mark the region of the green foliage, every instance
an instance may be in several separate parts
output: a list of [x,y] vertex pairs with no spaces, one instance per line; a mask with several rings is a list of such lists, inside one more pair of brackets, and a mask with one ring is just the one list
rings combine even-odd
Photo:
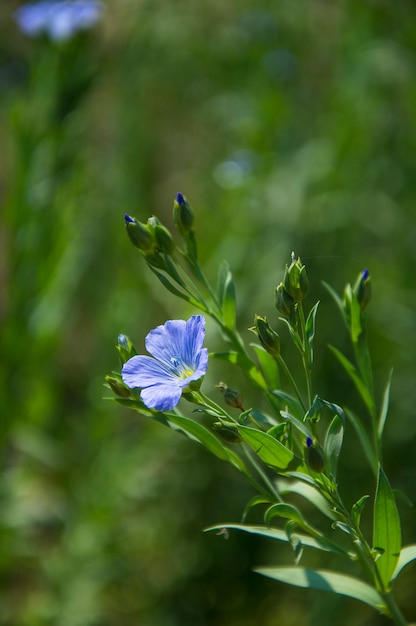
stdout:
[[[336,3],[324,9],[319,1],[263,4],[229,2],[225,8],[209,1],[123,3],[108,0],[102,24],[59,47],[47,40],[26,40],[17,31],[6,2],[0,10],[0,168],[2,209],[0,219],[0,319],[2,332],[0,370],[2,476],[0,483],[2,511],[0,572],[3,588],[0,623],[15,626],[39,624],[181,626],[336,623],[342,626],[367,620],[358,603],[346,611],[318,596],[309,612],[293,596],[259,584],[244,565],[285,558],[236,533],[230,541],[198,535],[216,510],[234,520],[254,491],[228,463],[191,450],[190,442],[161,427],[162,417],[129,411],[138,398],[102,403],[102,377],[119,366],[114,346],[119,329],[132,337],[140,353],[145,332],[169,317],[186,317],[197,302],[182,291],[181,302],[152,275],[125,236],[122,214],[126,211],[144,221],[155,211],[170,230],[172,197],[182,187],[193,199],[199,258],[211,278],[219,258],[228,257],[238,295],[237,324],[245,341],[255,308],[276,328],[279,323],[271,301],[291,249],[301,252],[308,269],[311,293],[321,300],[314,342],[314,386],[321,395],[349,408],[337,481],[344,482],[346,503],[356,502],[375,487],[366,467],[367,460],[377,478],[379,452],[363,405],[322,346],[333,342],[362,376],[353,348],[344,341],[337,315],[319,284],[320,277],[338,288],[366,265],[372,270],[374,293],[368,312],[368,340],[376,373],[374,391],[375,419],[384,443],[383,465],[392,481],[410,495],[414,492],[414,389],[416,349],[413,341],[415,250],[412,227],[415,197],[412,175],[415,130],[413,72],[415,61],[411,3]],[[208,392],[232,370],[231,386],[241,388],[254,420],[267,430],[284,411],[287,437],[306,413],[281,364],[242,354],[235,345],[218,347],[211,326],[212,349],[228,355],[213,361],[203,387]],[[399,583],[413,574],[414,546],[403,547],[395,572]],[[405,614],[415,622],[413,586],[405,583],[399,592]],[[414,508],[401,511],[404,543],[415,525]],[[386,362],[395,364],[394,384],[378,389],[387,378]],[[192,259],[197,257],[192,235],[180,244]],[[257,389],[270,389],[264,404],[254,407]],[[155,268],[172,289],[181,291],[171,276]],[[192,415],[210,431],[210,417],[203,413]],[[302,496],[302,504],[321,515],[313,501]],[[298,441],[313,433],[304,422]],[[322,440],[329,421],[317,425]],[[362,514],[365,529],[369,506]],[[386,420],[388,399],[392,417]],[[271,469],[273,481],[282,479]]]

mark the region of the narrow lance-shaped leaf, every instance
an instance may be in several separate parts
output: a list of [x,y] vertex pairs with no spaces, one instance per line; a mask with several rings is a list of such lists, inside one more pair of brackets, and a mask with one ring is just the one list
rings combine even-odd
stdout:
[[252,448],[265,464],[277,470],[283,471],[288,470],[294,470],[302,464],[302,460],[296,457],[292,451],[287,448],[272,436],[262,431],[252,428],[244,426],[238,426],[238,430],[241,436],[248,445]]
[[[288,543],[289,539],[287,533],[283,530],[276,528],[268,528],[264,526],[239,524],[234,524],[227,523],[223,524],[217,525],[205,529],[205,532],[220,530],[224,528],[238,530],[257,535],[267,538]],[[333,547],[310,536],[297,533],[298,536],[303,546],[321,550],[327,552],[337,552]]]
[[380,414],[378,426],[378,435],[381,440],[388,412],[389,406],[390,395],[390,391],[393,369],[391,369],[389,375],[387,383],[384,392],[383,396],[383,400],[381,409]]
[[361,521],[361,516],[365,506],[370,496],[368,495],[363,495],[352,507],[351,512],[352,518],[357,526],[359,526]]
[[184,431],[187,435],[201,443],[205,448],[219,458],[230,463],[246,475],[249,476],[250,474],[243,461],[238,455],[228,448],[212,433],[201,424],[189,418],[173,413],[169,413],[167,417],[169,421],[177,426]]
[[221,299],[222,303],[222,314],[224,323],[227,328],[231,329],[235,329],[236,319],[236,297],[234,283],[231,271],[229,269],[226,273],[224,282],[223,287],[223,291]]
[[315,335],[316,325],[316,317],[319,304],[319,300],[312,308],[309,313],[306,322],[305,327],[306,343],[306,347],[309,352],[309,363],[312,364],[314,355],[313,344]]
[[267,390],[267,385],[261,373],[252,361],[242,353],[234,351],[226,351],[224,352],[214,352],[209,354],[209,357],[218,359],[240,367],[251,380],[255,384],[263,390]]
[[368,460],[372,470],[376,477],[378,473],[378,461],[372,445],[369,438],[365,427],[360,419],[350,410],[346,410],[346,414],[353,426],[358,436],[364,452]]
[[269,387],[272,389],[279,387],[280,382],[279,369],[275,358],[270,354],[261,346],[253,343],[254,344],[250,344],[256,353],[257,356],[266,381]]
[[387,478],[381,466],[380,465],[374,508],[373,533],[373,548],[380,551],[381,554],[376,563],[380,576],[385,587],[388,588],[399,559],[401,547],[401,537],[400,520],[395,500],[394,494]]
[[354,365],[337,349],[333,346],[329,346],[330,349],[336,357],[346,372],[353,382],[357,390],[365,404],[370,414],[372,415],[374,410],[374,406],[373,399],[370,392],[367,388],[365,384],[360,377]]
[[396,568],[392,577],[392,581],[395,580],[402,570],[403,568],[416,559],[416,544],[406,546],[402,548],[398,562]]
[[301,513],[297,508],[292,505],[285,503],[277,503],[268,508],[264,516],[264,521],[267,526],[269,526],[273,518],[277,516],[289,519],[295,522],[298,526],[303,527],[307,526],[307,524],[303,517]]
[[383,599],[377,591],[362,580],[339,574],[334,572],[323,570],[313,570],[305,568],[295,567],[261,567],[254,570],[263,575],[278,581],[300,587],[321,590],[347,596],[358,600],[369,605],[373,608],[379,611],[385,608]]
[[325,457],[328,469],[333,478],[336,479],[337,467],[338,461],[342,445],[343,439],[344,423],[337,414],[335,415],[327,431],[324,446]]
[[325,515],[330,519],[335,520],[335,515],[328,502],[315,487],[300,481],[289,481],[282,479],[277,482],[280,491],[282,495],[294,493],[301,496],[306,499]]

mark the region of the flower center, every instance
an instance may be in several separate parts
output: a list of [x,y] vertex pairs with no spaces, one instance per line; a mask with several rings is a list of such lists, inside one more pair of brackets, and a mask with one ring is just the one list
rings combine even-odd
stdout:
[[179,378],[185,379],[192,375],[195,371],[186,364],[177,356],[174,356],[170,359],[175,373]]

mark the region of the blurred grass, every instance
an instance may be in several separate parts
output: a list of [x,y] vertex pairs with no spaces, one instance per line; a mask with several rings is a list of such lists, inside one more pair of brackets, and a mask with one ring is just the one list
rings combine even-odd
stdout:
[[[324,279],[339,290],[366,266],[373,276],[374,296],[370,311],[370,338],[380,390],[391,364],[395,366],[391,415],[386,434],[386,464],[392,483],[414,499],[415,310],[416,292],[414,149],[416,136],[415,11],[412,3],[296,1],[290,3],[201,0],[197,6],[189,0],[138,2],[111,0],[101,26],[58,51],[49,43],[23,40],[10,17],[16,2],[5,2],[0,9],[0,191],[1,195],[0,268],[2,456],[0,539],[1,623],[13,626],[51,625],[238,626],[283,624],[382,624],[388,622],[352,601],[295,590],[261,579],[249,571],[254,564],[291,559],[285,549],[234,534],[229,541],[199,532],[210,523],[238,520],[250,492],[228,468],[169,432],[102,401],[104,374],[118,366],[114,345],[119,332],[127,333],[141,350],[147,330],[170,318],[191,313],[156,284],[125,236],[122,216],[125,211],[143,220],[154,213],[170,228],[172,201],[178,189],[187,195],[195,211],[202,259],[212,279],[221,258],[229,259],[237,284],[240,326],[244,335],[256,312],[276,323],[272,294],[293,248],[307,264],[314,298],[322,299],[318,327],[321,348],[316,383],[325,398],[359,407],[347,381],[334,367],[326,343],[345,344],[338,317],[320,283]],[[352,501],[372,485],[352,432],[346,432],[349,444],[340,469]],[[400,600],[409,619],[416,619],[413,596],[414,568],[404,574]],[[402,504],[404,541],[414,541],[415,512]],[[228,373],[218,369],[206,379],[206,393],[216,393],[212,386]],[[212,327],[207,342],[220,342]],[[230,386],[242,382],[230,371]]]

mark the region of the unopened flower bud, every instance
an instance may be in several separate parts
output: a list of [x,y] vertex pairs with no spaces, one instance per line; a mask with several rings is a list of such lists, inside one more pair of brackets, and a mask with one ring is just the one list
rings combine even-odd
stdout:
[[365,309],[369,303],[371,299],[371,278],[368,269],[364,269],[360,274],[357,279],[353,289],[355,295],[362,311]]
[[223,394],[224,402],[231,407],[241,409],[239,410],[244,411],[242,404],[242,398],[240,392],[227,386],[224,382],[220,382],[216,387],[220,389],[221,393]]
[[309,283],[305,266],[301,264],[300,257],[296,261],[294,253],[292,253],[292,261],[290,266],[286,266],[286,269],[283,283],[286,290],[295,302],[301,302],[305,297],[309,288]]
[[167,255],[171,255],[174,249],[174,244],[172,236],[168,229],[161,224],[157,223],[153,230],[156,242],[156,248]]
[[270,327],[266,317],[262,318],[262,317],[256,315],[254,322],[256,331],[260,342],[263,348],[270,354],[275,357],[278,357],[280,353],[280,337],[278,333]]
[[241,443],[242,439],[236,427],[231,425],[229,426],[223,423],[218,421],[213,423],[212,427],[215,432],[223,439],[228,442],[233,443]]
[[114,376],[106,375],[105,380],[109,387],[110,387],[114,394],[120,397],[130,397],[130,390],[123,384],[121,380],[120,380]]
[[295,309],[295,302],[285,288],[282,281],[275,289],[275,306],[278,311],[284,316],[290,318],[293,313]]
[[193,223],[193,213],[191,208],[186,198],[178,191],[176,198],[174,202],[173,213],[174,222],[179,231],[181,236],[185,238],[192,229]]
[[117,341],[117,345],[116,348],[119,354],[122,364],[126,363],[131,357],[136,355],[137,353],[133,345],[127,336],[123,334],[119,334]]
[[309,468],[313,471],[319,473],[323,471],[325,463],[323,455],[319,448],[315,447],[312,437],[307,437],[306,442],[306,461]]
[[134,218],[126,214],[124,216],[127,233],[133,245],[145,253],[150,252],[154,246],[154,239],[148,225],[143,224]]

